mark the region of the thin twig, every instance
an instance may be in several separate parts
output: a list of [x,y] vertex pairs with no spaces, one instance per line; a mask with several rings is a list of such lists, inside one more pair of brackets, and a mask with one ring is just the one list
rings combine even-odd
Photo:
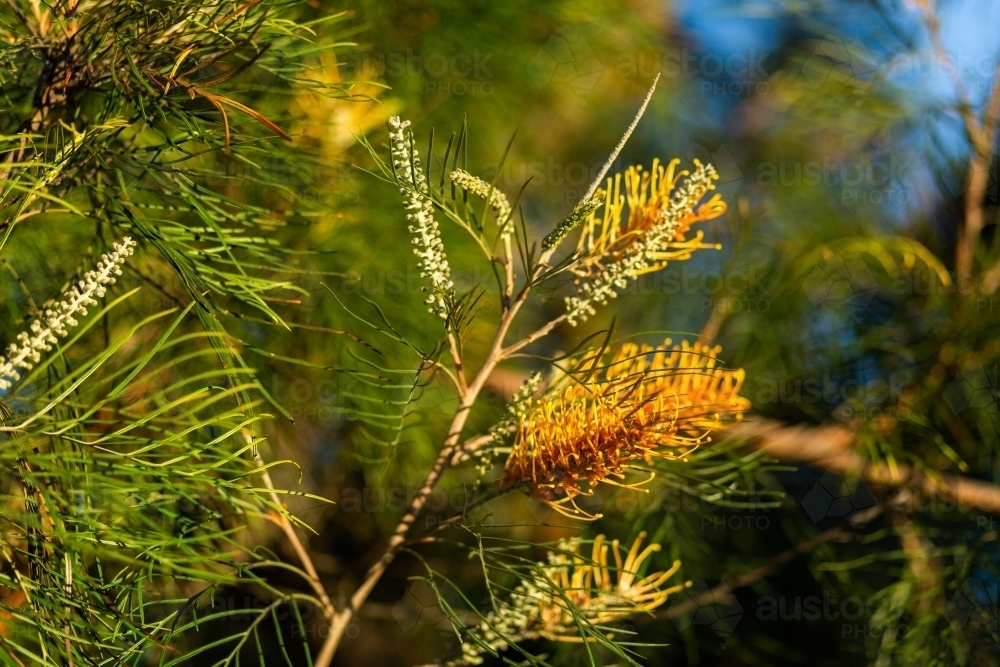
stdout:
[[841,538],[849,532],[849,526],[839,526],[828,530],[776,556],[757,568],[736,578],[726,579],[714,588],[679,604],[674,604],[657,614],[657,618],[673,619],[693,613],[702,607],[725,601],[731,594],[732,590],[748,586],[767,576],[798,556],[808,553],[828,542]]
[[421,535],[408,541],[406,545],[412,545],[433,540],[432,534],[437,532],[465,518],[470,512],[495,499],[515,490],[516,486],[507,486],[507,487],[496,489],[476,500],[468,503],[458,512],[438,522],[431,528]]
[[478,436],[471,438],[464,443],[458,449],[452,458],[451,466],[457,465],[468,459],[473,453],[494,439],[491,434],[483,434]]
[[509,346],[503,350],[504,356],[508,357],[535,341],[545,336],[549,333],[557,326],[566,320],[567,315],[563,314],[552,320],[521,340]]
[[[274,522],[281,528],[297,555],[308,577],[308,581],[322,605],[324,613],[329,619],[335,615],[335,608],[324,587],[314,564],[307,550],[287,515],[282,512],[276,511],[271,513]],[[255,461],[261,470],[260,475],[269,492],[270,497],[273,503],[280,507],[285,507],[279,498],[268,470],[258,450],[255,454]],[[247,445],[253,445],[253,439],[249,431],[244,430],[243,435]]]
[[[468,390],[464,369],[463,356],[460,342],[454,332],[448,330],[447,337],[450,353],[454,362],[455,370],[453,374],[446,370],[456,386],[460,397],[464,396]],[[445,368],[442,364],[441,368]]]
[[937,57],[952,80],[957,99],[957,110],[964,123],[972,149],[969,161],[968,181],[964,199],[964,218],[957,231],[955,261],[957,282],[960,287],[967,287],[972,279],[975,250],[985,219],[983,206],[1000,118],[1000,67],[998,67],[984,117],[982,121],[977,117],[959,70],[955,68],[940,32],[940,24],[933,8],[933,3],[923,3],[923,17]]
[[635,117],[603,166],[602,169],[591,184],[581,201],[587,201],[592,197],[617,158],[640,121],[643,116],[656,88],[660,75],[657,74],[646,96]]
[[448,468],[454,455],[460,446],[458,441],[472,407],[490,375],[502,359],[503,341],[527,294],[523,290],[512,306],[503,316],[486,359],[460,402],[439,455],[423,484],[411,501],[406,512],[398,524],[381,556],[369,569],[362,583],[355,592],[348,605],[334,616],[325,642],[314,663],[316,667],[327,667],[345,631],[361,606],[405,542],[409,531],[444,471]]

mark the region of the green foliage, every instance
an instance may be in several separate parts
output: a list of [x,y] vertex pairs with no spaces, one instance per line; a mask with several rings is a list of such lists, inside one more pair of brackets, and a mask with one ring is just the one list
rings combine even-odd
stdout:
[[[996,182],[995,148],[968,131],[967,113],[988,126],[987,99],[937,96],[940,81],[897,77],[901,63],[928,57],[927,3],[895,5],[778,3],[781,21],[755,95],[705,94],[722,79],[674,67],[692,54],[714,56],[706,22],[767,17],[773,8],[737,2],[677,13],[654,2],[351,2],[341,7],[276,0],[239,2],[10,1],[0,8],[0,287],[4,345],[14,343],[125,235],[139,243],[117,285],[6,391],[1,392],[0,662],[12,665],[313,664],[340,618],[352,624],[337,659],[354,664],[453,658],[474,644],[488,664],[756,664],[995,665],[997,540],[995,510],[927,492],[938,480],[996,481],[1000,442],[996,414],[998,252],[995,191],[968,200],[970,175]],[[543,387],[623,334],[638,331],[718,340],[729,366],[747,369],[745,390],[758,415],[804,428],[836,422],[851,436],[848,452],[876,470],[909,470],[904,482],[879,484],[848,474],[844,488],[873,494],[863,517],[805,516],[821,471],[781,463],[721,432],[683,460],[657,460],[648,494],[620,488],[580,500],[596,523],[567,522],[516,489],[497,488],[519,415],[540,396],[512,396],[533,371]],[[681,272],[637,280],[612,307],[576,328],[559,322],[578,253],[555,249],[585,218],[578,202],[655,73],[662,70],[661,88],[621,162],[726,148],[737,169],[722,172],[730,212],[704,228],[723,250],[698,253]],[[644,530],[665,549],[645,562],[644,573],[683,561],[676,582],[731,583],[743,614],[727,635],[703,622],[717,607],[683,615],[669,607],[597,623],[572,602],[593,583],[568,589],[548,579],[552,555],[605,533],[625,541]],[[509,635],[526,582],[567,605],[579,644],[530,633]],[[489,360],[496,329],[524,289],[529,295],[506,343],[546,330],[492,372],[455,433],[455,413],[466,411],[460,378]],[[436,214],[451,276],[427,292],[401,201]],[[865,617],[849,628],[828,618],[761,621],[762,599],[793,604],[814,595],[861,602]],[[429,584],[444,623],[400,632],[380,611],[407,599],[408,576]],[[406,144],[423,159],[423,182],[389,156],[378,124],[402,108],[419,129]],[[326,591],[356,589],[381,552],[391,562],[371,587],[372,614],[329,602]],[[385,549],[443,451],[449,454],[430,497],[393,552]],[[889,174],[887,181],[852,187],[809,176],[814,166]],[[969,268],[958,266],[957,240],[973,208],[983,213]],[[286,525],[308,530],[291,512],[318,512],[306,557],[291,552]],[[868,18],[846,29],[838,14],[847,8]],[[438,318],[421,302],[436,296]]]
[[[266,548],[272,525],[290,521],[279,490],[273,490],[258,450],[269,409],[282,412],[244,357],[242,339],[261,326],[289,329],[277,306],[302,292],[293,279],[302,271],[282,240],[288,229],[308,224],[324,209],[302,192],[326,157],[287,146],[287,99],[299,90],[346,100],[351,86],[323,79],[323,58],[337,46],[344,14],[317,13],[295,2],[149,3],[86,1],[54,4],[10,2],[0,10],[1,223],[7,341],[60,298],[51,281],[75,281],[111,243],[128,234],[140,245],[113,295],[48,352],[3,397],[3,552],[0,639],[5,664],[238,664],[250,661],[296,665],[308,655],[306,618],[326,609],[314,594],[276,588],[263,572],[285,571],[308,582],[308,575]],[[243,609],[227,601],[232,586],[250,587],[265,604]]]

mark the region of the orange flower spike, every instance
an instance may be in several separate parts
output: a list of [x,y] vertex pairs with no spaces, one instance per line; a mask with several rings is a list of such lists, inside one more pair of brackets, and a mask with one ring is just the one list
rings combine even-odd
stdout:
[[[579,293],[566,297],[567,320],[572,326],[594,314],[597,306],[605,304],[631,281],[644,274],[662,269],[668,261],[688,259],[695,250],[706,248],[719,248],[717,244],[704,244],[702,231],[692,239],[685,238],[692,224],[717,217],[725,212],[726,206],[718,194],[711,194],[719,177],[713,166],[694,160],[694,171],[678,170],[679,160],[673,160],[665,167],[656,159],[648,172],[637,166],[630,167],[624,172],[625,194],[623,204],[618,179],[608,179],[603,218],[599,223],[594,212],[587,218],[577,245],[578,257],[569,269],[575,274]],[[628,215],[623,213],[627,203]]]
[[626,471],[639,470],[632,462],[653,463],[653,457],[681,460],[710,439],[710,433],[726,415],[738,419],[751,405],[739,395],[744,373],[716,367],[719,348],[685,342],[673,348],[669,339],[659,348],[625,343],[608,362],[594,359],[595,376],[585,386],[567,379],[538,401],[535,408],[520,420],[517,437],[506,466],[503,481],[505,486],[523,483],[530,487],[531,495],[567,515],[595,518],[580,511],[573,498],[588,494],[601,482],[634,489],[643,486],[653,478],[653,471],[641,482],[625,482]]

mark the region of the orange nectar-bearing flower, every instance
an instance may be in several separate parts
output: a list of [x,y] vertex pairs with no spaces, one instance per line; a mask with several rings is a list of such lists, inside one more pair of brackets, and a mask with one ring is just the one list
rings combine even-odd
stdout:
[[[593,542],[589,559],[580,553],[584,541],[577,538],[561,542],[556,550],[549,551],[547,563],[542,563],[514,589],[510,601],[503,610],[491,611],[476,631],[482,643],[494,650],[506,650],[508,643],[542,638],[558,642],[597,641],[595,636],[581,636],[580,621],[592,627],[609,625],[635,615],[649,613],[666,602],[668,597],[691,586],[690,581],[662,588],[680,569],[681,562],[676,560],[668,570],[639,576],[641,566],[651,554],[660,550],[660,545],[655,543],[641,549],[646,533],[641,531],[623,560],[618,539],[608,544],[603,535],[598,535]],[[482,645],[477,641],[463,642],[464,660],[450,664],[481,664]],[[614,563],[609,563],[609,554],[613,556]]]
[[[751,406],[747,399],[738,395],[745,376],[743,370],[717,368],[719,348],[697,343],[672,346],[669,338],[657,349],[646,345],[625,344],[606,364],[600,359],[593,360],[594,378],[582,383],[566,376],[519,421],[517,436],[504,470],[502,485],[507,487],[526,483],[533,497],[572,517],[595,519],[576,505],[575,496],[592,494],[594,487],[601,482],[629,488],[641,487],[653,479],[653,457],[682,460],[701,445],[711,441],[710,433],[723,419],[739,419]],[[626,471],[643,471],[647,478],[638,482],[624,483]]]
[[[689,259],[694,250],[722,247],[717,244],[703,244],[704,232],[698,231],[692,239],[685,239],[692,224],[717,218],[726,212],[727,206],[718,192],[702,204],[701,199],[714,187],[711,182],[718,178],[711,166],[694,159],[695,171],[677,170],[680,160],[675,158],[665,166],[655,157],[650,170],[646,170],[640,165],[630,166],[626,171],[607,178],[605,189],[607,196],[601,219],[593,212],[584,223],[577,247],[581,260],[573,266],[573,272],[580,277],[596,277],[606,264],[614,262],[649,230],[662,224],[664,213],[671,209],[671,197],[680,181],[686,177],[693,181],[685,193],[684,201],[674,203],[683,213],[677,221],[678,225],[671,239],[649,257],[656,262],[638,273],[658,272],[670,260],[678,261]],[[628,214],[623,225],[623,214],[627,203]]]
[[[646,534],[643,530],[637,537],[623,562],[618,539],[612,542],[610,550],[604,535],[598,535],[593,542],[592,554],[589,561],[579,553],[581,541],[572,540],[562,546],[562,551],[551,553],[549,565],[543,568],[553,588],[566,596],[540,596],[538,603],[538,634],[550,640],[563,641],[583,641],[578,635],[569,633],[579,630],[568,605],[576,609],[590,624],[599,625],[611,623],[636,614],[647,613],[660,606],[673,594],[683,590],[691,585],[689,581],[665,589],[659,588],[679,571],[682,562],[676,560],[668,571],[653,573],[641,578],[638,574],[641,565],[651,554],[660,550],[660,544],[651,544],[639,551]],[[615,562],[610,566],[608,560],[609,550]]]

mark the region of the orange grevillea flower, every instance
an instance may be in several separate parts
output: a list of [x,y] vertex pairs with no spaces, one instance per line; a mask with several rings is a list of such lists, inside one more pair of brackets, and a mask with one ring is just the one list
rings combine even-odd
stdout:
[[[641,531],[623,560],[618,540],[614,540],[609,547],[604,535],[598,535],[594,541],[589,560],[580,553],[581,540],[572,540],[561,545],[563,550],[550,554],[549,565],[544,568],[545,575],[566,598],[538,596],[538,625],[541,636],[554,640],[579,641],[577,624],[569,610],[570,603],[588,622],[598,625],[612,623],[632,615],[649,612],[663,604],[669,596],[689,586],[689,582],[666,588],[661,587],[680,570],[681,562],[676,560],[668,570],[643,576],[638,574],[641,565],[651,554],[662,549],[658,543],[640,549],[646,533]],[[615,561],[609,564],[609,552]]]
[[[577,507],[574,497],[590,494],[600,482],[635,488],[648,482],[654,474],[650,469],[656,458],[683,459],[699,446],[710,441],[710,433],[725,419],[739,419],[751,404],[738,393],[744,380],[744,371],[718,367],[719,348],[697,343],[672,346],[669,338],[658,348],[625,343],[615,354],[591,359],[583,372],[591,376],[581,381],[577,374],[567,376],[547,392],[519,422],[517,436],[504,470],[503,485],[527,484],[532,496],[567,514],[592,518]],[[624,483],[627,471],[644,471],[646,479],[631,483]]]
[[660,545],[654,544],[641,548],[646,532],[641,532],[623,559],[618,539],[609,544],[602,534],[596,537],[589,552],[580,553],[585,541],[574,539],[561,542],[558,549],[548,552],[548,563],[542,563],[516,586],[509,602],[489,613],[476,631],[481,643],[471,641],[463,643],[463,661],[457,664],[481,664],[482,644],[499,651],[506,649],[509,641],[517,642],[542,638],[559,642],[594,641],[594,634],[581,633],[581,625],[607,632],[607,626],[638,614],[648,613],[665,603],[669,596],[690,586],[690,581],[666,587],[666,583],[679,571],[681,563],[676,560],[667,571],[639,575],[642,565],[650,555],[660,550]]
[[717,217],[726,211],[726,206],[718,194],[710,195],[719,176],[712,165],[695,160],[693,171],[677,170],[678,159],[664,166],[655,159],[650,170],[635,166],[608,179],[602,218],[590,211],[581,231],[576,256],[569,269],[575,274],[576,293],[565,297],[567,322],[573,326],[595,314],[597,306],[604,305],[629,283],[644,274],[660,270],[670,261],[688,259],[695,250],[720,246],[703,243],[703,232],[699,231],[691,238],[686,237],[692,224]]
[[688,259],[693,251],[702,248],[718,248],[717,244],[704,244],[702,230],[689,239],[687,235],[693,224],[721,216],[728,208],[718,193],[703,201],[713,188],[718,177],[713,167],[694,160],[694,171],[679,170],[680,160],[674,159],[664,166],[657,157],[648,171],[639,164],[606,179],[607,198],[601,217],[593,213],[584,224],[577,249],[582,258],[572,269],[579,277],[595,277],[606,266],[622,259],[628,250],[645,240],[652,233],[663,232],[663,237],[648,249],[649,265],[637,268],[636,275],[661,270],[668,261]]

